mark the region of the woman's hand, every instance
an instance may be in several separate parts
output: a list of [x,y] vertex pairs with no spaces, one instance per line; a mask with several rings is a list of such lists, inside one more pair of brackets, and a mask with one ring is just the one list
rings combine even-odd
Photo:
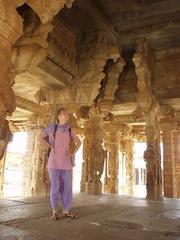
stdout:
[[55,152],[54,147],[53,145],[50,145],[51,151],[54,153]]

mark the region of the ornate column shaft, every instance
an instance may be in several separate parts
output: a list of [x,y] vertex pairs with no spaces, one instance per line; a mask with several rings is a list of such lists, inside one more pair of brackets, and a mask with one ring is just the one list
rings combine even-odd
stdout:
[[126,160],[126,169],[127,185],[127,191],[128,195],[131,195],[132,197],[133,193],[134,178],[133,175],[134,171],[133,164],[133,147],[134,143],[132,139],[128,139],[124,140],[125,144]]
[[163,121],[161,124],[162,130],[163,130],[162,134],[163,138],[163,170],[164,188],[164,196],[166,197],[170,197],[172,198],[176,196],[175,181],[175,171],[174,158],[173,139],[173,132],[172,130],[173,124],[171,121],[165,122]]
[[4,175],[5,164],[6,154],[4,154],[4,155],[0,162],[0,196],[3,195],[3,189]]
[[[122,139],[122,135],[119,144],[120,142],[120,150],[123,154],[124,158],[125,174],[126,178],[124,182],[124,192],[129,195],[133,195],[133,191],[134,179],[133,175],[134,171],[133,164],[133,147],[134,143],[132,138],[128,139]],[[128,133],[127,134],[128,136]]]
[[84,135],[85,137],[83,143],[83,159],[82,168],[81,185],[81,192],[87,192],[88,175],[89,165],[89,150],[90,146],[89,144],[91,135],[90,122],[88,121],[86,121],[84,125]]
[[46,164],[47,166],[47,151],[39,142],[38,138],[41,131],[41,129],[34,129],[28,131],[28,137],[27,142],[28,140],[28,146],[27,151],[25,157],[25,166],[24,164],[25,176],[26,176],[24,184],[25,194],[27,196],[48,196],[49,192],[49,183]]
[[7,146],[10,141],[12,138],[12,134],[9,128],[9,126],[8,121],[4,119],[4,120],[1,121],[0,130],[0,193],[3,189],[3,185],[4,173],[4,169],[6,157],[4,156],[6,156],[5,152],[6,153]]
[[155,115],[153,110],[152,110],[149,117],[149,114],[146,118],[146,130],[147,144],[147,148],[145,152],[144,153],[144,159],[146,160],[147,178],[147,182],[146,186],[147,190],[147,199],[151,199],[156,200],[160,199],[162,196],[162,173],[161,164],[160,143],[160,129],[159,125],[160,121],[159,118],[156,114]]
[[175,172],[175,177],[176,193],[176,197],[179,198],[180,198],[180,130],[176,130],[175,132],[174,130],[173,139],[174,154],[174,158]]
[[35,132],[33,130],[29,130],[28,132],[27,130],[27,140],[28,144],[25,156],[24,157],[24,177],[25,175],[24,182],[24,190],[25,196],[32,196],[33,190],[34,189],[33,187],[34,173],[33,169],[35,168],[34,164],[34,146]]
[[90,119],[90,125],[92,133],[91,134],[90,145],[89,160],[88,179],[87,192],[93,194],[101,194],[102,192],[102,184],[100,180],[101,176],[103,172],[105,155],[105,152],[102,147],[103,138],[102,127],[102,117],[100,116],[92,116]]
[[83,159],[84,157],[83,171],[85,171],[83,177],[81,184],[81,190],[91,194],[101,194],[102,190],[102,184],[100,180],[103,172],[104,165],[105,153],[106,153],[102,146],[103,140],[102,121],[102,117],[99,113],[97,108],[94,106],[92,106],[89,113],[89,120],[86,121],[85,126],[85,137],[83,149]]
[[50,119],[55,117],[53,113],[55,107],[51,109],[49,108],[44,112],[51,113],[51,115],[45,115],[41,117],[34,116],[34,118],[32,117],[30,122],[29,123],[28,136],[27,143],[28,141],[27,151],[25,157],[25,164],[24,166],[26,179],[25,180],[25,195],[30,196],[48,196],[49,194],[49,179],[47,169],[48,154],[48,149],[43,146],[43,145],[39,143],[39,136],[41,132],[43,127],[47,127],[48,123],[53,122],[55,122]]
[[105,183],[104,188],[105,192],[109,193],[114,194],[118,193],[118,180],[119,164],[119,160],[118,155],[119,151],[118,140],[117,142],[118,134],[117,127],[114,125],[110,124],[109,127],[109,133],[108,131],[105,135],[105,147],[107,151],[107,156],[105,170],[106,171],[105,178]]

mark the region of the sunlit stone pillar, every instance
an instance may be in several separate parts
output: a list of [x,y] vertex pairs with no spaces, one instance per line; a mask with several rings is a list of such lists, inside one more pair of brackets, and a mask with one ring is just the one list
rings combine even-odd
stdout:
[[36,126],[34,124],[32,128],[28,130],[27,145],[27,150],[24,159],[24,167],[23,165],[24,171],[24,185],[25,195],[28,196],[48,196],[49,194],[49,181],[47,169],[48,154],[47,156],[48,149],[46,149],[43,145],[39,143],[39,136],[42,130],[40,126]]
[[26,153],[24,157],[24,192],[26,196],[32,196],[33,191],[34,189],[33,185],[34,171],[35,166],[34,161],[34,146],[35,132],[33,130],[29,130],[27,133],[27,146]]
[[3,157],[0,162],[0,196],[3,195],[3,191],[4,181],[4,173],[5,167],[6,153],[3,155]]
[[104,162],[105,156],[105,152],[102,146],[103,139],[102,128],[102,120],[101,116],[92,116],[90,120],[91,135],[89,147],[89,159],[88,176],[87,191],[88,193],[97,195],[102,193],[102,184],[100,179],[103,172]]
[[108,129],[105,135],[104,143],[107,155],[106,154],[105,170],[104,189],[105,192],[109,193],[114,194],[118,193],[118,180],[119,164],[119,160],[118,155],[119,151],[118,138],[118,130],[116,125],[114,124],[109,124]]
[[173,132],[172,127],[173,129],[173,123],[170,121],[166,122],[162,122],[161,124],[163,140],[163,169],[164,187],[164,196],[167,197],[173,198],[176,194],[175,185],[175,169],[174,158],[173,139]]
[[173,134],[173,141],[174,157],[175,173],[175,179],[176,193],[176,197],[180,198],[180,130],[175,130]]
[[12,140],[12,134],[9,127],[8,121],[5,119],[1,121],[0,130],[0,194],[2,194],[3,188],[4,173],[4,169],[6,157],[6,152],[8,143]]
[[150,115],[152,116],[148,116],[146,122],[146,130],[147,144],[147,148],[145,152],[144,153],[144,158],[146,162],[147,178],[147,182],[146,186],[147,190],[147,199],[157,200],[161,198],[162,196],[162,174],[161,163],[160,142],[160,135],[159,118],[155,113],[151,112]]
[[89,169],[89,151],[91,132],[90,123],[89,121],[85,121],[84,128],[84,133],[83,150],[83,160],[82,167],[81,184],[81,192],[87,192],[88,175]]
[[83,172],[81,184],[81,191],[97,195],[102,193],[102,184],[100,179],[103,172],[105,155],[105,151],[102,146],[103,140],[103,133],[102,128],[103,126],[102,117],[101,115],[97,113],[96,108],[94,105],[91,109],[89,114],[90,118],[85,122],[84,133],[85,139],[83,145],[83,160],[84,160],[82,172],[83,170]]
[[126,172],[127,184],[126,182],[127,187],[127,191],[128,195],[133,195],[134,178],[133,176],[134,172],[133,161],[133,149],[134,143],[133,139],[126,139],[124,140],[125,146],[126,163]]

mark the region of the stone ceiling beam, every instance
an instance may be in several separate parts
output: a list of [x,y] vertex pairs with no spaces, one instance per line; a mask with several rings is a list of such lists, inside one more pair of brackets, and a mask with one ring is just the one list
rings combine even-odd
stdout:
[[140,125],[144,125],[145,123],[145,121],[143,117],[141,118],[138,117],[134,115],[121,115],[119,116],[115,116],[113,119],[113,121],[118,123],[121,124],[125,124]]
[[172,106],[175,110],[180,111],[180,98],[171,98],[169,99],[158,99],[158,100],[160,104],[164,104]]
[[[119,27],[120,25],[122,31],[126,30],[134,29],[139,26],[142,22],[142,20],[144,25],[148,22],[155,23],[153,22],[159,23],[166,19],[172,20],[175,17],[179,15],[175,15],[179,10],[180,12],[180,1],[178,0],[174,0],[168,1],[170,0],[165,0],[163,1],[155,1],[151,4],[148,4],[141,9],[140,8],[135,12],[130,12],[128,11],[123,14],[123,18],[119,18],[119,12],[116,12],[112,17],[112,23],[115,24],[119,24]],[[132,20],[133,17],[133,22]]]
[[[115,115],[131,115],[133,111],[135,111],[136,110],[138,106],[137,102],[127,102],[123,103],[115,103],[111,112]],[[180,110],[180,98],[166,98],[168,99],[157,98],[160,105],[169,105],[173,107],[176,111],[177,112],[179,112]]]
[[[145,120],[144,117],[139,117],[135,115],[121,115],[117,116],[114,116],[114,122],[116,122],[120,124],[136,125],[143,125],[145,124]],[[174,120],[175,121],[180,121],[180,112],[176,112],[176,114]]]
[[36,114],[42,114],[42,116],[45,112],[45,108],[40,105],[39,105],[35,103],[25,99],[18,96],[16,96],[16,103],[17,107],[18,107],[25,110],[29,111]]
[[118,103],[113,105],[113,108],[111,112],[115,115],[131,115],[133,111],[135,111],[136,110],[138,106],[137,102],[128,102],[130,103],[126,102],[128,103]]

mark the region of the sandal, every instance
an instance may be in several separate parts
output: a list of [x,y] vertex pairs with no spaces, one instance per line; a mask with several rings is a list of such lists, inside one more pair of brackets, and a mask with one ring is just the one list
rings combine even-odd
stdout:
[[56,221],[59,219],[57,213],[55,213],[51,216],[51,220]]
[[63,218],[77,219],[77,216],[70,212],[65,214],[64,212],[63,214]]

